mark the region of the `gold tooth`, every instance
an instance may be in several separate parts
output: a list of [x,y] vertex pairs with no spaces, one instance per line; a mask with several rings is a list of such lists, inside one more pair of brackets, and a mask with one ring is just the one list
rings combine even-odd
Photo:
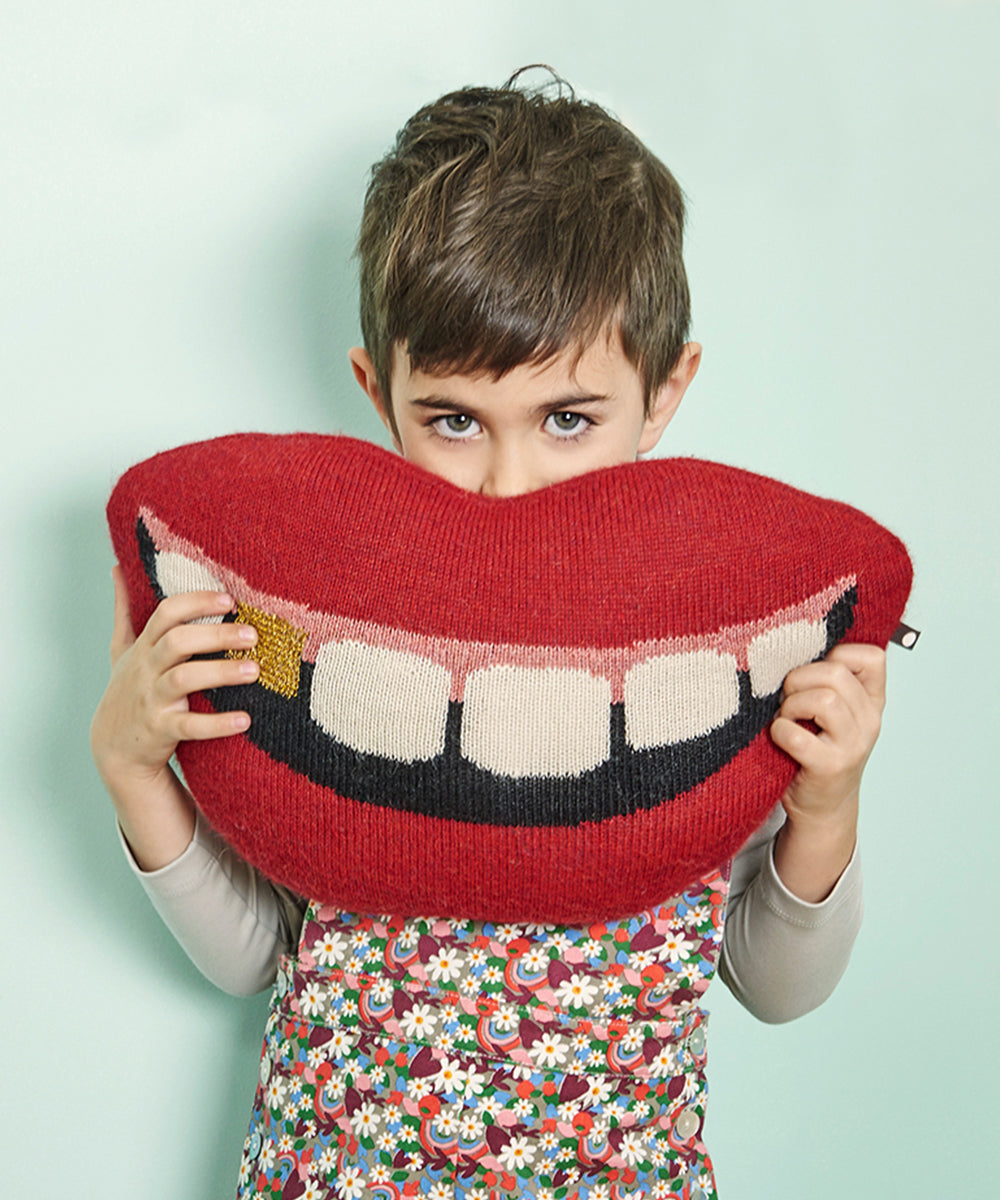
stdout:
[[286,620],[247,604],[237,603],[236,623],[249,624],[257,630],[258,642],[253,648],[226,651],[227,658],[256,660],[261,666],[257,683],[289,699],[297,695],[299,689],[300,669],[307,631],[296,627]]

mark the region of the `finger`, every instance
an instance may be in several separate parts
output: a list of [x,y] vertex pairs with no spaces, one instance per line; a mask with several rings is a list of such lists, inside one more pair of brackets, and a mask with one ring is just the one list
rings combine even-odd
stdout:
[[842,643],[832,649],[826,660],[845,666],[860,683],[869,697],[878,704],[880,709],[884,707],[886,696],[886,653],[879,646],[859,643]]
[[251,683],[259,677],[260,665],[252,660],[214,659],[184,662],[162,675],[157,686],[159,698],[167,708],[196,692]]
[[245,732],[250,727],[251,719],[247,712],[197,713],[188,711],[178,715],[171,732],[176,734],[175,741],[198,741],[229,737]]
[[813,721],[823,733],[840,742],[846,742],[856,734],[859,728],[857,715],[845,698],[836,690],[824,686],[787,695],[779,710],[778,717],[794,722]]
[[853,706],[859,707],[868,704],[868,696],[860,680],[845,663],[834,660],[825,659],[793,669],[785,678],[782,691],[784,699],[794,694],[821,689],[829,689],[842,695]]
[[145,634],[151,641],[158,641],[169,629],[203,618],[215,618],[218,622],[222,616],[234,609],[233,599],[228,593],[212,591],[193,591],[166,597],[155,609],[146,626]]
[[257,631],[253,626],[243,623],[228,622],[220,624],[184,624],[170,627],[155,643],[152,650],[153,666],[161,675],[194,656],[219,654],[228,651],[246,651],[257,643]]
[[135,633],[132,625],[126,584],[123,569],[117,563],[111,571],[114,590],[114,614],[110,650],[112,666],[118,658],[135,640]]
[[770,726],[770,735],[775,745],[786,753],[804,769],[815,771],[820,770],[829,757],[828,747],[821,741],[819,736],[792,719],[782,716],[777,716]]

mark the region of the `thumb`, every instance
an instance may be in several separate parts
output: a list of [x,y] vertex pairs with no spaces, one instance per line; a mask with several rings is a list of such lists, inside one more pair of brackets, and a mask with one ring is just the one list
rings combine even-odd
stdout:
[[128,649],[136,640],[131,618],[128,596],[124,573],[120,565],[116,565],[111,569],[114,588],[114,618],[110,649],[112,665],[124,651]]

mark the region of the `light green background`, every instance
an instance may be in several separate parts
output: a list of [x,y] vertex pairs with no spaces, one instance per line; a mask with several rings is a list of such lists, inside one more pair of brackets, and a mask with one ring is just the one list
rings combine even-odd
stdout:
[[101,508],[113,480],[130,462],[173,444],[240,429],[382,431],[348,374],[345,351],[359,338],[351,251],[367,168],[418,104],[465,82],[497,83],[522,63],[543,60],[621,115],[675,171],[690,197],[689,266],[705,366],[663,444],[668,452],[726,459],[856,503],[907,539],[918,571],[909,617],[925,634],[915,654],[892,650],[888,720],[865,782],[863,825],[867,917],[847,978],[824,1009],[788,1027],[762,1027],[714,988],[708,1135],[723,1199],[989,1195],[996,1182],[996,999],[997,455],[999,8],[994,2],[694,3],[266,3],[16,0],[0,16],[0,293],[3,418],[3,757],[2,874],[5,896],[0,1190],[7,1196],[196,1199],[230,1196],[253,1087],[265,1000],[239,1001],[217,992],[191,969],[127,872],[87,750],[87,724],[106,677],[111,558]]

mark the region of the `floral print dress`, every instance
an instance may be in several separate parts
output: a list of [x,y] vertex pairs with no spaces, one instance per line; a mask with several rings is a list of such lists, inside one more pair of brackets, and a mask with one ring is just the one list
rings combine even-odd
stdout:
[[698,1005],[714,973],[721,944],[728,881],[716,871],[680,896],[637,916],[582,928],[358,915],[310,903],[296,954],[282,957],[265,1034],[257,1093],[240,1169],[238,1196],[310,1200],[386,1200],[397,1197],[570,1200],[676,1197],[710,1200],[716,1196],[711,1164],[701,1140],[705,1099],[705,1014]]

